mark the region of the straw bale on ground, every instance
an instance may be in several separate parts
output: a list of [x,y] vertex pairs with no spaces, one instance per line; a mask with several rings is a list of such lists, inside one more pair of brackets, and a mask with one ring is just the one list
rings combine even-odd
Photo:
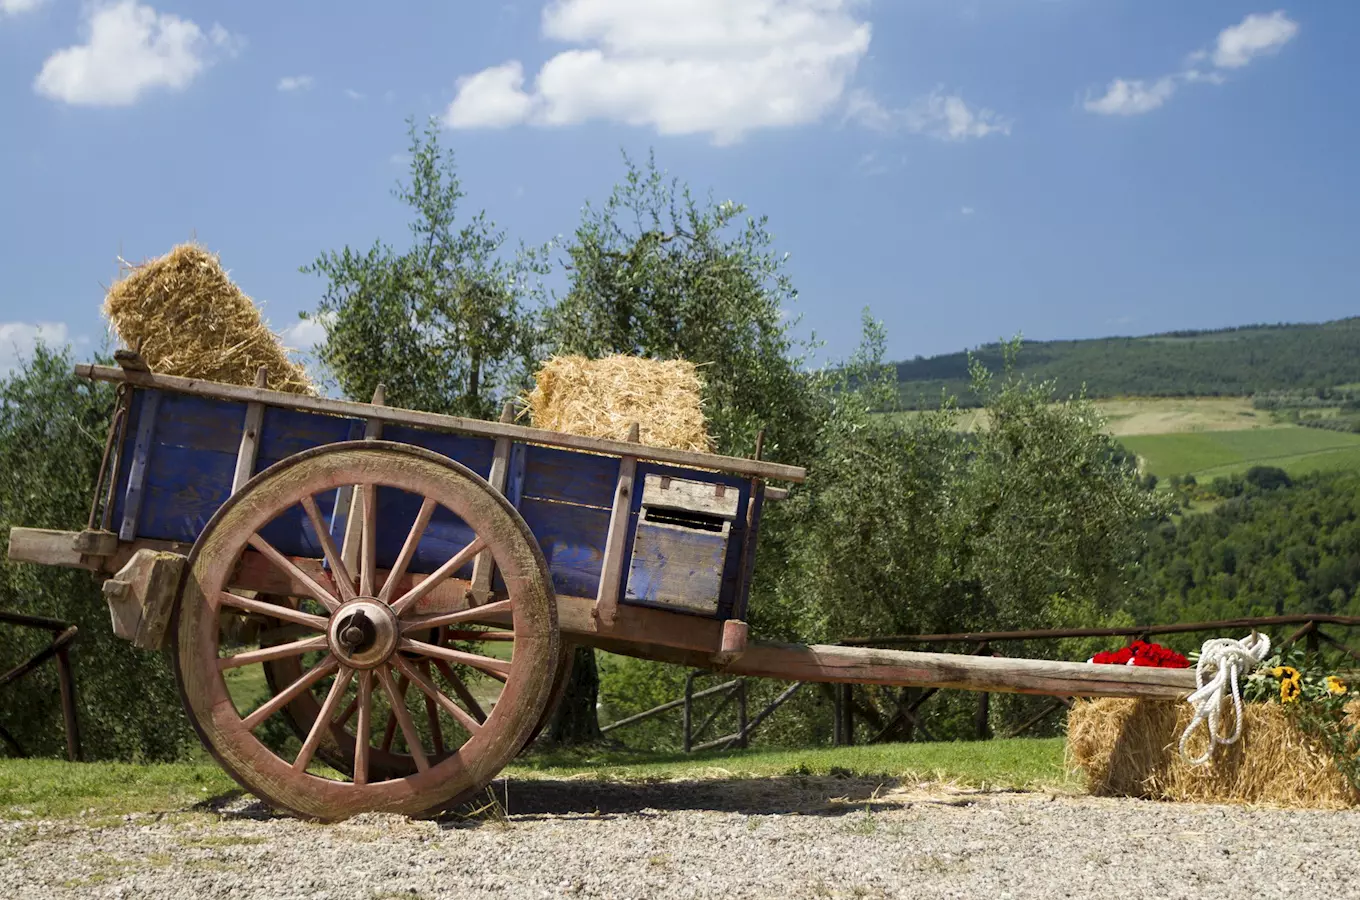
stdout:
[[[1292,726],[1286,709],[1278,704],[1246,703],[1243,733],[1237,743],[1216,748],[1209,764],[1193,767],[1180,756],[1177,744],[1193,713],[1189,704],[1173,701],[1103,698],[1075,703],[1068,717],[1067,753],[1069,765],[1084,769],[1091,794],[1193,802],[1227,802],[1289,807],[1340,808],[1360,805],[1360,798],[1332,762],[1330,752]],[[1204,741],[1202,725],[1187,747],[1191,755],[1203,754]],[[1360,700],[1347,708],[1352,721],[1360,717]],[[1225,723],[1230,725],[1232,712],[1225,708]]]
[[619,440],[626,440],[631,422],[638,422],[640,441],[650,446],[702,452],[713,451],[702,406],[702,382],[694,364],[681,360],[664,361],[621,355],[592,360],[582,356],[559,356],[548,359],[536,374],[536,385],[525,399],[535,427],[578,435]]
[[279,339],[266,325],[254,303],[230,279],[215,255],[191,243],[179,245],[166,255],[128,268],[128,274],[110,287],[103,308],[119,339],[130,348],[136,348],[155,373],[240,385],[253,385],[258,367],[266,367],[268,388],[295,393],[316,393],[303,367],[289,358]]

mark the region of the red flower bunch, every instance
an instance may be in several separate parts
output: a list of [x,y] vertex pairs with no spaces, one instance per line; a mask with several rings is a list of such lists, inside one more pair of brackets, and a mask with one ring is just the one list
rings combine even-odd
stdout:
[[1134,641],[1130,646],[1114,651],[1103,651],[1094,655],[1090,662],[1100,664],[1128,665],[1170,668],[1189,668],[1189,662],[1184,656],[1168,648],[1157,644],[1140,641]]

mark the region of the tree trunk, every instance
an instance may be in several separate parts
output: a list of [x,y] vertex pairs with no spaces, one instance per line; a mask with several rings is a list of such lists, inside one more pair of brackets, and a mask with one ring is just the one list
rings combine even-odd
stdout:
[[594,650],[588,647],[576,647],[573,651],[575,655],[567,687],[560,704],[547,730],[547,738],[550,743],[561,746],[588,744],[599,741],[602,737],[599,726],[597,709],[599,688],[599,679]]

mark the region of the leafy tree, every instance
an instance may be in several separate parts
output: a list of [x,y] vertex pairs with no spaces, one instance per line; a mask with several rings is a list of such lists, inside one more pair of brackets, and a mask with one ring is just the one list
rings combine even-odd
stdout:
[[532,317],[523,300],[536,290],[536,276],[544,271],[542,253],[523,249],[511,259],[505,258],[505,237],[481,211],[460,227],[457,208],[464,196],[451,152],[440,148],[437,123],[431,119],[421,135],[410,121],[410,184],[399,185],[393,194],[412,209],[411,245],[401,253],[379,240],[365,252],[349,248],[324,253],[301,270],[327,278],[327,288],[312,318],[322,323],[327,333],[316,354],[346,396],[365,401],[382,382],[389,405],[481,418],[494,417],[503,398],[517,390],[534,340]]
[[[86,759],[169,760],[178,757],[193,743],[167,657],[138,651],[114,636],[98,578],[84,571],[10,562],[0,558],[0,606],[11,611],[52,617],[75,624],[80,631],[71,653],[83,749]],[[68,348],[58,351],[39,345],[28,360],[0,383],[0,532],[7,542],[11,526],[77,530],[84,527],[115,398],[112,386],[74,377]],[[56,670],[50,662],[5,689],[2,723],[31,755],[59,755],[65,752]],[[7,670],[44,646],[46,635],[8,625],[0,627],[0,668]]]

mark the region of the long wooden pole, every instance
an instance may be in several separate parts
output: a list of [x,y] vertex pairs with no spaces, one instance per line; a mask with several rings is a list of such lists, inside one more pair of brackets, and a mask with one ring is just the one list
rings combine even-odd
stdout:
[[937,687],[978,691],[1088,697],[1108,696],[1180,699],[1194,690],[1194,674],[1192,669],[1170,669],[1013,658],[1002,658],[822,645],[782,644],[752,641],[745,653],[721,669],[726,673],[800,681]]

